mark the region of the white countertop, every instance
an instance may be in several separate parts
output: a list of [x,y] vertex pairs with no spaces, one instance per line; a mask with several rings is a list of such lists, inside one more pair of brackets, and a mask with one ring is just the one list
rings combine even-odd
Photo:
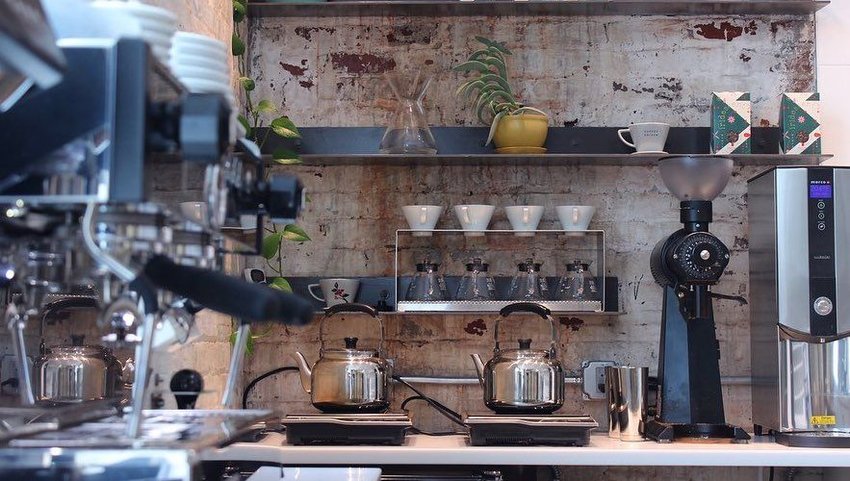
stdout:
[[593,435],[589,446],[581,447],[487,447],[469,446],[465,436],[442,436],[408,435],[403,446],[287,446],[284,435],[273,433],[257,443],[238,443],[202,456],[206,460],[254,461],[286,465],[403,465],[407,464],[428,465],[565,465],[588,466],[767,466],[826,467],[850,467],[850,449],[802,448],[791,448],[774,443],[766,439],[757,439],[746,444],[680,442],[667,444],[651,442],[622,442],[603,435]]

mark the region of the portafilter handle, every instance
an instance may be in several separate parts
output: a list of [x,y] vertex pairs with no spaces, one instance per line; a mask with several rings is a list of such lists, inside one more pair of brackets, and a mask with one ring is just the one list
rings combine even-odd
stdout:
[[531,313],[536,314],[545,320],[549,321],[551,328],[550,354],[554,357],[557,351],[557,344],[559,341],[559,336],[555,320],[552,318],[550,309],[538,303],[532,302],[518,302],[507,305],[500,310],[500,317],[496,319],[494,329],[494,342],[495,340],[494,352],[500,352],[499,329],[500,322],[512,314],[517,313]]
[[289,325],[304,325],[312,320],[314,312],[312,304],[301,297],[258,284],[252,283],[212,270],[176,264],[165,256],[158,255],[152,258],[144,267],[144,275],[155,285],[191,300],[207,308],[239,318],[242,323],[259,322],[278,322]]

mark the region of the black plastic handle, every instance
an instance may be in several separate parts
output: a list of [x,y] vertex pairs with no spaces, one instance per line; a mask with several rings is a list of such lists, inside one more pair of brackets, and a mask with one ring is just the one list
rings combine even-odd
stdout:
[[532,302],[516,302],[518,303],[513,303],[506,306],[500,310],[500,314],[502,317],[506,317],[514,313],[523,312],[536,314],[545,319],[551,316],[551,311],[546,307],[538,303]]
[[364,313],[373,317],[378,317],[378,313],[376,309],[368,305],[357,303],[341,303],[326,308],[324,312],[327,318],[339,313]]
[[239,278],[228,276],[219,272],[195,267],[180,265],[163,256],[155,256],[145,266],[144,273],[148,280],[157,286],[189,299],[213,310],[239,318],[242,323],[255,322],[279,322],[289,325],[305,325],[313,319],[314,310],[310,302],[293,294],[285,293],[260,284],[249,283]]

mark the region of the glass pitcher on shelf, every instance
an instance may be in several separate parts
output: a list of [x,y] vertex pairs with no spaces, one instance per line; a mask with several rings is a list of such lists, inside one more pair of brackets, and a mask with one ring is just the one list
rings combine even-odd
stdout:
[[466,264],[466,271],[460,281],[456,296],[456,300],[472,301],[477,301],[494,300],[496,292],[495,287],[495,279],[488,273],[489,265],[485,263],[479,258],[474,258],[471,262]]
[[528,258],[523,262],[518,265],[518,271],[511,284],[509,292],[509,299],[520,301],[538,301],[548,299],[548,287],[546,278],[541,273],[541,269],[542,263],[535,262],[533,258]]
[[436,142],[430,130],[422,101],[432,78],[431,74],[426,73],[417,68],[414,72],[405,73],[395,72],[386,74],[386,79],[398,103],[398,107],[392,115],[388,126],[380,143],[380,152],[386,154],[409,154],[432,155],[437,153]]
[[439,264],[431,262],[427,257],[420,263],[416,263],[416,272],[413,277],[412,281],[407,290],[406,297],[406,301],[444,301],[449,299],[447,288],[443,276],[438,272]]
[[589,269],[589,264],[577,259],[567,265],[567,273],[560,279],[556,293],[556,300],[571,301],[599,300],[595,278]]

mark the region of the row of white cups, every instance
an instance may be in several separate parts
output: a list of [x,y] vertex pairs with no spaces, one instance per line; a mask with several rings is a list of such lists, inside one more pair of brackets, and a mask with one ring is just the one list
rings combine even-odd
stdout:
[[[496,209],[495,205],[472,204],[454,205],[454,211],[464,231],[466,236],[482,236],[488,228],[493,215]],[[513,230],[517,236],[533,236],[542,218],[546,207],[539,205],[517,205],[503,207]],[[444,206],[432,205],[410,205],[401,207],[411,230],[423,232],[414,232],[413,236],[430,236],[444,210]],[[586,231],[596,210],[594,206],[580,205],[564,205],[554,207],[563,231]]]

